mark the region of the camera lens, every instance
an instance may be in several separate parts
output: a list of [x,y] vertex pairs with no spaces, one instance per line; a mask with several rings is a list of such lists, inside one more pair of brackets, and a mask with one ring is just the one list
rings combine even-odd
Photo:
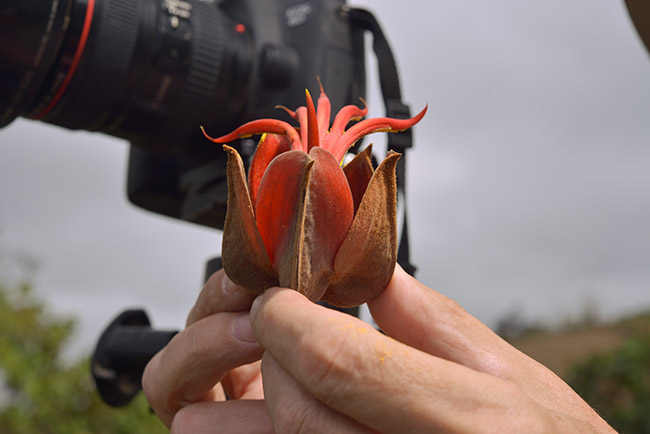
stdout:
[[204,124],[214,130],[224,130],[235,124],[243,110],[250,81],[251,44],[245,26],[230,21],[214,2],[194,0],[15,0],[0,7],[0,59],[2,63],[0,74],[0,126],[6,125],[19,115],[73,129],[99,131],[159,150],[186,148],[199,133],[198,125]]
[[25,0],[23,1],[13,1],[1,7],[0,16],[0,65],[0,127],[7,125],[24,112],[36,99],[37,93],[57,58],[70,23],[72,0],[64,1],[55,1]]

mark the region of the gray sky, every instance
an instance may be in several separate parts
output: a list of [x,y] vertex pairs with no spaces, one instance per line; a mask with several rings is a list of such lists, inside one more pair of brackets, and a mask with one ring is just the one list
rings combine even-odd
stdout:
[[[403,1],[398,8],[394,0],[351,2],[372,9],[383,23],[399,63],[405,98],[415,112],[428,103],[430,112],[415,130],[415,148],[409,156],[409,200],[413,258],[423,282],[454,299],[489,325],[513,309],[530,317],[554,321],[581,311],[586,302],[595,302],[607,317],[650,306],[650,59],[632,27],[622,1],[602,0],[491,0]],[[127,144],[116,139],[20,120],[0,132],[0,249],[37,258],[40,264],[35,281],[38,289],[57,310],[76,314],[83,322],[76,346],[89,349],[110,317],[128,306],[146,306],[156,327],[180,328],[200,286],[205,261],[220,252],[220,233],[138,210],[127,202],[124,192]],[[383,115],[372,67],[368,97],[372,116]],[[377,134],[372,141],[380,145],[386,140]]]

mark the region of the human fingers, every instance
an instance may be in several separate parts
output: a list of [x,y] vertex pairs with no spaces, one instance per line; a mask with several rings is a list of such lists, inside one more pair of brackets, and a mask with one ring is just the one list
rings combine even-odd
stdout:
[[554,411],[577,416],[593,425],[605,428],[606,424],[586,402],[581,398],[563,381],[547,368],[516,349],[450,299],[420,283],[397,266],[393,277],[386,289],[375,299],[368,303],[370,311],[378,325],[385,333],[401,342],[430,354],[440,357],[512,382],[519,386],[524,393],[541,405]]
[[265,394],[265,402],[276,433],[299,433],[312,432],[316,433],[357,434],[376,432],[345,415],[333,409],[317,399],[301,386],[293,377],[282,368],[269,352],[265,352],[262,361],[262,371]]
[[[163,423],[169,426],[175,414],[183,407],[190,403],[217,399],[216,390],[212,388],[230,371],[260,359],[263,351],[257,343],[251,329],[248,313],[220,313],[200,320],[178,334],[146,366],[143,376],[143,389],[149,403]],[[251,377],[250,387],[254,387]]]
[[170,430],[170,434],[205,434],[214,433],[243,434],[271,434],[275,433],[265,405],[264,400],[238,400],[234,401],[214,402],[201,402],[186,406],[175,415]]
[[229,399],[260,399],[264,396],[261,375],[261,360],[259,357],[255,362],[240,366],[232,370],[221,380],[221,384]]
[[[550,430],[551,419],[514,384],[425,353],[383,335],[356,318],[315,305],[295,291],[273,288],[257,299],[251,310],[253,328],[260,344],[307,392],[329,407],[381,432],[484,432],[488,421],[494,425],[489,430],[501,432],[537,432],[542,429]],[[499,419],[494,415],[508,415]]]
[[217,272],[213,273],[203,287],[197,299],[188,316],[186,325],[188,326],[201,319],[213,314],[223,312],[239,312],[248,310],[254,300],[255,296],[230,280],[226,275],[224,270],[220,268]]
[[401,342],[430,354],[459,363],[477,370],[499,376],[504,368],[504,353],[511,353],[510,347],[486,326],[468,313],[454,301],[420,283],[397,265],[393,277],[383,292],[367,304],[374,320],[382,331]]

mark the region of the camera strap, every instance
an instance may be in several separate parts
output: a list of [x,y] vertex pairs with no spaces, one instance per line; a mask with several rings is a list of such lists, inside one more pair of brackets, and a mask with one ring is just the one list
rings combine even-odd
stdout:
[[[395,59],[387,39],[379,23],[374,15],[367,10],[359,8],[349,8],[349,17],[358,26],[372,33],[373,37],[373,47],[377,60],[380,84],[387,117],[403,119],[411,118],[409,106],[402,101],[400,82]],[[416,268],[410,261],[406,191],[406,162],[407,150],[412,147],[412,129],[388,135],[388,149],[403,154],[398,162],[396,172],[398,200],[401,200],[402,216],[402,222],[401,235],[398,247],[397,261],[409,274],[414,275]]]

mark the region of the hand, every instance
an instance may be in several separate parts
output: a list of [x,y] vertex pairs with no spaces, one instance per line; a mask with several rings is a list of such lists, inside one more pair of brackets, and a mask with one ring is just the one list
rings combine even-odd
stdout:
[[[188,344],[172,343],[150,363],[145,374],[144,388],[152,406],[162,419],[180,432],[273,432],[287,433],[298,432],[548,432],[614,432],[611,428],[561,380],[546,368],[516,350],[449,299],[425,287],[397,267],[392,280],[384,292],[368,305],[374,318],[387,336],[354,318],[313,304],[295,291],[273,288],[258,298],[252,308],[252,326],[258,341],[265,350],[262,370],[265,394],[264,401],[199,402],[200,392],[187,393],[191,388],[175,384],[178,377],[190,376],[207,391],[222,375],[228,385],[227,364],[220,360],[225,356],[215,349],[210,356],[199,350],[191,357],[167,354],[184,350]],[[252,398],[261,399],[259,371],[249,372],[239,384],[255,385]],[[216,310],[215,318],[224,315],[223,301],[206,304],[200,308],[204,316]],[[225,299],[207,294],[219,286],[207,284],[199,300]],[[187,331],[177,335],[178,341],[191,339]],[[224,335],[223,330],[204,332],[206,336]],[[217,393],[200,397],[205,401],[221,397]],[[192,327],[210,327],[210,323],[199,323]],[[164,384],[157,389],[146,384]]]
[[[232,283],[221,269],[212,275],[202,290],[195,305],[189,313],[186,329],[175,336],[164,349],[148,362],[143,375],[143,389],[150,405],[162,422],[174,432],[200,433],[203,427],[212,427],[207,432],[221,428],[220,432],[249,434],[273,432],[268,413],[264,405],[259,361],[264,350],[256,343],[250,325],[248,311],[255,297]],[[226,392],[231,401],[225,401]]]
[[360,433],[378,431],[384,433],[480,432],[517,433],[553,432],[614,432],[565,382],[549,370],[514,348],[448,298],[427,288],[397,267],[392,280],[383,293],[368,305],[374,319],[386,335],[381,334],[357,319],[313,304],[295,291],[276,288],[270,290],[256,300],[251,310],[252,324],[259,343],[265,350],[262,367],[266,404],[277,433],[305,432]]

